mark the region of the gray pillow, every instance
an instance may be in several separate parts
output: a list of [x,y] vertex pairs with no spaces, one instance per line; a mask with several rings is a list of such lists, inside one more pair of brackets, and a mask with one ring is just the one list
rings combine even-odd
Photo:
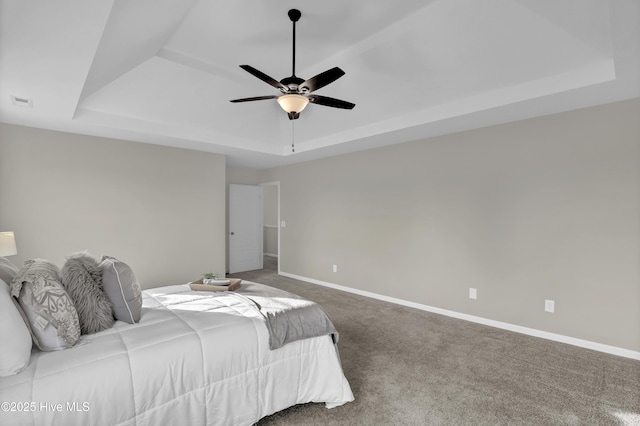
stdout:
[[113,307],[115,318],[122,321],[132,324],[140,321],[142,306],[141,288],[131,268],[125,263],[115,258],[108,256],[103,256],[100,265],[102,273],[103,288]]
[[61,271],[62,283],[73,301],[78,312],[81,334],[92,334],[112,327],[115,321],[111,304],[102,288],[102,272],[97,260],[85,252],[77,252],[69,256]]
[[18,272],[18,268],[11,261],[4,257],[0,257],[0,279],[4,281],[8,285],[10,284]]
[[11,295],[18,298],[20,304],[29,320],[34,342],[41,350],[56,350],[68,348],[76,344],[80,336],[80,328],[77,314],[74,304],[61,283],[57,266],[50,262],[43,259],[27,260],[10,285],[11,289]]

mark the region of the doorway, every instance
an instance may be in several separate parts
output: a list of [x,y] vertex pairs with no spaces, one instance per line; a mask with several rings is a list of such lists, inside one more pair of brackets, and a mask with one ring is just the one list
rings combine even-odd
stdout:
[[263,241],[264,265],[279,272],[280,258],[280,186],[278,181],[261,184],[263,192]]

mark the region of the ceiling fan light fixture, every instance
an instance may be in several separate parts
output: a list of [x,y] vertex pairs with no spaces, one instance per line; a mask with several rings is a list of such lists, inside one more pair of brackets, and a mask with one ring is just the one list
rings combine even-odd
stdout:
[[306,107],[309,102],[308,98],[302,95],[298,94],[286,94],[278,97],[277,101],[284,111],[288,113],[300,113]]

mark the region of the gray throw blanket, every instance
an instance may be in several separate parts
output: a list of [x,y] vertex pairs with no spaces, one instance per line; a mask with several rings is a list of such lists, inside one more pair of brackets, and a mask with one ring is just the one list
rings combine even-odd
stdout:
[[260,294],[252,292],[251,286],[244,286],[241,291],[231,293],[235,297],[240,299],[260,312],[265,319],[265,323],[269,332],[269,344],[271,350],[279,348],[290,342],[303,339],[331,334],[334,344],[338,342],[338,333],[325,311],[316,303],[287,292],[273,288],[269,289],[266,295],[263,290]]

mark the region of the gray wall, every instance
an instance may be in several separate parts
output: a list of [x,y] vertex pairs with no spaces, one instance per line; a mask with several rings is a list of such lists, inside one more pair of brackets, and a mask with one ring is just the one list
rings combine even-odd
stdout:
[[145,144],[0,124],[0,230],[14,230],[19,254],[9,259],[20,266],[24,260],[37,257],[49,259],[61,267],[67,255],[79,250],[87,250],[95,257],[108,253],[130,264],[144,288],[188,282],[198,278],[206,271],[223,271],[225,263],[225,157],[220,155]]
[[[640,99],[628,101],[299,164],[260,172],[261,182],[280,181],[281,215],[287,226],[281,229],[280,270],[288,273],[467,314],[633,350],[640,351],[640,286],[639,282],[640,238]],[[544,312],[544,299],[555,299],[556,313]],[[468,287],[478,288],[478,300],[468,299]],[[338,273],[332,272],[332,264],[338,264]]]

